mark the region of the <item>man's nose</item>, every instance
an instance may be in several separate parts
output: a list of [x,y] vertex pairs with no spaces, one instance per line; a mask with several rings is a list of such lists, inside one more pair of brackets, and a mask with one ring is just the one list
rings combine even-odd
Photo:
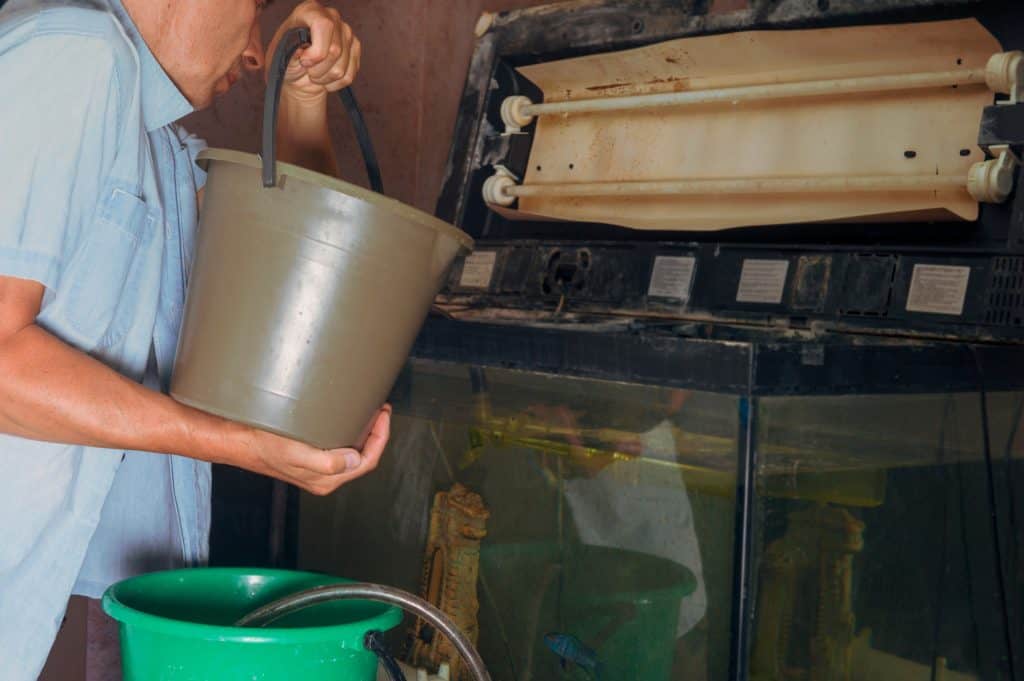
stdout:
[[264,67],[264,55],[260,28],[258,23],[254,23],[252,30],[251,30],[248,44],[243,54],[243,64],[246,69],[250,71],[262,71]]

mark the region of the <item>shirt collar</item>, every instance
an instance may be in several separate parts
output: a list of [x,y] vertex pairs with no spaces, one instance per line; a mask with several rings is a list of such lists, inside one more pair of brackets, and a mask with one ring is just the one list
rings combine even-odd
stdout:
[[120,0],[109,0],[111,10],[134,45],[139,56],[141,100],[143,121],[148,133],[167,125],[193,112],[194,108],[166,73],[149,48]]

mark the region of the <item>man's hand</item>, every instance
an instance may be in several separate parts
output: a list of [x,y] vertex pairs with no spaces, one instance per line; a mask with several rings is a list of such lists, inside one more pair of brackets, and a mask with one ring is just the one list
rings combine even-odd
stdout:
[[593,455],[587,454],[587,445],[583,440],[583,431],[578,422],[578,417],[583,414],[563,405],[534,404],[527,408],[526,413],[539,420],[537,425],[551,427],[560,431],[560,435],[553,435],[554,440],[563,439],[570,447],[568,459],[571,468],[565,472],[571,477],[581,476],[591,478],[597,475],[600,471],[613,462],[612,456]]
[[307,0],[298,5],[277,31],[268,48],[266,64],[271,64],[273,54],[283,34],[294,27],[309,27],[313,41],[310,46],[296,51],[285,73],[282,97],[300,100],[323,100],[328,93],[337,91],[349,86],[354,80],[359,69],[361,54],[361,45],[349,25],[342,20],[338,11],[332,7],[326,7],[316,0]]
[[274,477],[297,486],[315,495],[328,495],[342,485],[375,469],[389,439],[391,407],[386,404],[377,415],[370,434],[361,452],[348,448],[332,450],[322,450],[263,431],[254,431],[254,441],[251,460],[235,463],[250,470]]

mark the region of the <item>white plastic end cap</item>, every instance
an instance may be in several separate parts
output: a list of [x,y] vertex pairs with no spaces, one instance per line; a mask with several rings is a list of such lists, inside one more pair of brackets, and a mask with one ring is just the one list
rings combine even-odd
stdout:
[[994,159],[973,164],[969,171],[967,187],[969,193],[977,201],[987,203],[1002,203],[1008,198],[1013,188],[1013,168],[1009,167],[999,159]]
[[482,189],[482,193],[485,203],[503,206],[511,206],[517,198],[506,191],[517,185],[512,175],[502,172],[498,172],[485,180]]
[[501,116],[508,132],[518,132],[533,121],[534,116],[525,113],[524,108],[533,104],[533,103],[527,96],[518,95],[505,98],[500,108]]
[[1010,51],[993,54],[987,62],[985,72],[985,80],[988,87],[994,92],[1011,94],[1024,77],[1024,51]]

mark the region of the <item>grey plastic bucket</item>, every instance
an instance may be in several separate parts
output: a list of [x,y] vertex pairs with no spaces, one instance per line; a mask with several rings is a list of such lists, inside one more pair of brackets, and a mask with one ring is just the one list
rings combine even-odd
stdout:
[[375,411],[383,404],[456,257],[472,249],[472,241],[464,232],[423,212],[354,185],[285,163],[276,163],[277,182],[275,187],[262,187],[260,157],[245,153],[209,148],[198,157],[209,172],[171,389],[172,397],[190,406],[325,448],[362,445]]

